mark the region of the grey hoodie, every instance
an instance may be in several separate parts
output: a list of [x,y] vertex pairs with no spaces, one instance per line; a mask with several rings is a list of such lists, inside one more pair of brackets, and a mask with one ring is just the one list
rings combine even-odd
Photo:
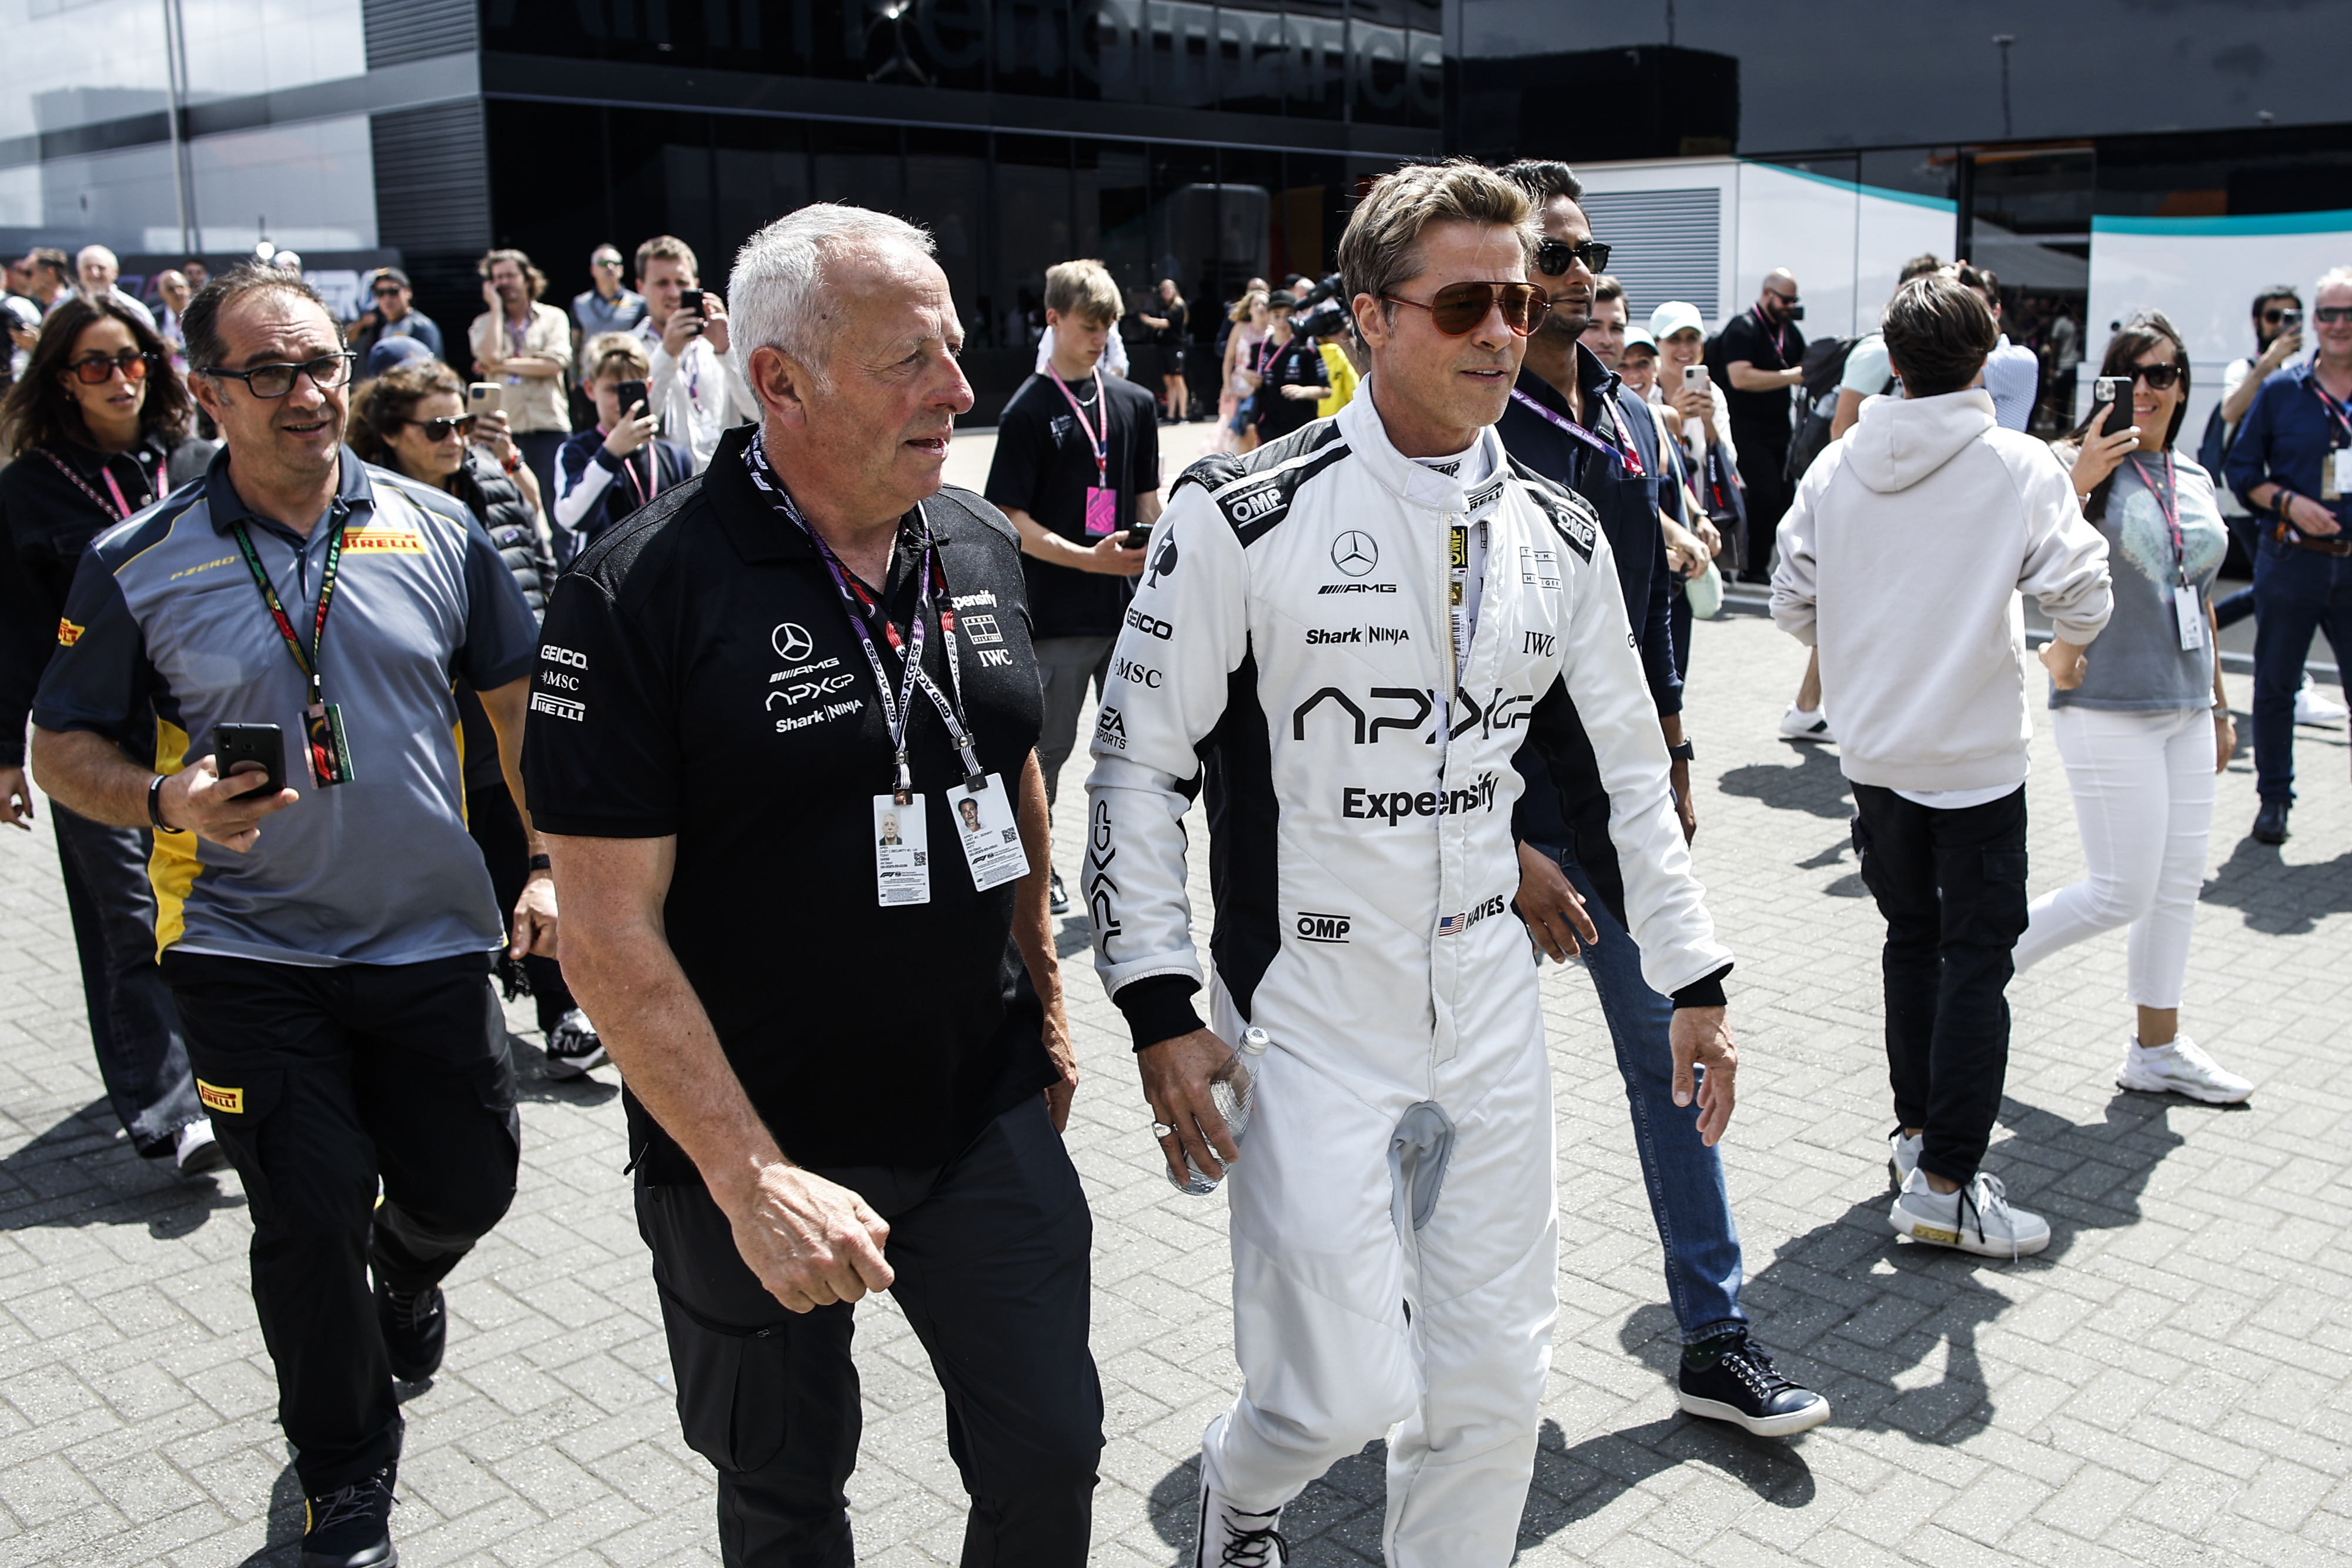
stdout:
[[2066,473],[2044,443],[1996,426],[1990,395],[1971,390],[1914,401],[1884,396],[1866,402],[1856,426],[1813,462],[1780,525],[1771,605],[1777,625],[1819,650],[1824,708],[1833,717],[1844,775],[1853,782],[1916,791],[1984,789],[2023,780],[2031,732],[2021,591],[2035,594],[2061,636],[2088,644],[2107,622],[2112,605],[2105,539],[2084,517]]

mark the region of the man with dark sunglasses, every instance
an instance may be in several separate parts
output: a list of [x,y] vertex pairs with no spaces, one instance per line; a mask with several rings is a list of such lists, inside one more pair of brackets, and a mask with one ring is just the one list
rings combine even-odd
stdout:
[[1796,323],[1802,317],[1797,279],[1784,268],[1768,273],[1755,306],[1725,326],[1708,358],[1721,366],[1733,439],[1747,495],[1747,545],[1740,581],[1768,582],[1777,525],[1793,493],[1785,473],[1793,430],[1791,389],[1801,387],[1806,339]]
[[2310,359],[2271,374],[2257,391],[2225,463],[2227,481],[2261,526],[2254,584],[2257,623],[2253,731],[2260,808],[2251,833],[2260,843],[2283,843],[2294,792],[2293,754],[2295,696],[2315,632],[2326,631],[2340,670],[2352,655],[2352,267],[2338,267],[2323,276],[2314,292],[2311,322],[2318,350]]
[[[1832,1412],[1824,1397],[1780,1375],[1767,1354],[1750,1342],[1738,1295],[1744,1263],[1717,1153],[1700,1134],[1697,1111],[1672,1103],[1674,1002],[1643,981],[1639,946],[1612,915],[1580,861],[1578,844],[1605,841],[1610,797],[1599,789],[1562,791],[1531,742],[1512,759],[1527,786],[1516,816],[1521,878],[1515,903],[1545,951],[1561,963],[1580,953],[1602,1005],[1626,1092],[1684,1348],[1676,1376],[1682,1408],[1767,1436],[1790,1436],[1822,1423]],[[1662,522],[1680,511],[1677,485],[1663,486],[1659,430],[1642,400],[1622,388],[1614,371],[1580,340],[1599,290],[1582,254],[1608,249],[1591,245],[1578,178],[1565,163],[1524,160],[1502,171],[1533,198],[1545,236],[1536,258],[1552,308],[1527,342],[1526,359],[1497,431],[1512,457],[1591,503],[1608,538],[1652,709],[1669,757],[1675,807],[1686,841],[1697,829],[1688,773],[1695,748],[1685,736],[1670,616],[1673,590]],[[1610,306],[1622,331],[1622,294],[1612,282]],[[1588,921],[1598,940],[1580,940],[1577,926]]]
[[400,268],[387,267],[376,270],[369,278],[371,307],[345,329],[346,341],[363,364],[375,343],[388,339],[413,338],[423,344],[436,359],[443,356],[443,334],[436,322],[414,308],[412,287],[406,275]]
[[[1558,1311],[1553,1121],[1538,985],[1525,928],[1507,915],[1520,877],[1511,816],[1522,785],[1510,759],[1529,740],[1563,791],[1609,800],[1600,838],[1579,847],[1601,895],[1641,943],[1648,983],[1675,999],[1674,1099],[1701,1104],[1700,1136],[1718,1137],[1732,1112],[1734,1061],[1721,991],[1730,956],[1716,942],[1673,810],[1667,759],[1601,528],[1587,503],[1511,458],[1495,433],[1549,298],[1525,273],[1538,234],[1526,192],[1479,164],[1409,165],[1370,187],[1339,245],[1342,290],[1372,364],[1362,392],[1337,414],[1244,455],[1204,458],[1179,480],[1122,633],[1094,739],[1085,883],[1099,972],[1129,1025],[1161,1155],[1180,1186],[1187,1162],[1230,1180],[1239,1397],[1205,1432],[1196,1565],[1276,1563],[1281,1510],[1334,1462],[1385,1434],[1389,1483],[1383,1552],[1391,1568],[1499,1568],[1515,1555]],[[1185,893],[1185,809],[1205,788],[1218,922],[1205,1025],[1192,1002],[1203,981]],[[1263,1091],[1237,1148],[1209,1087],[1239,1073]]]
[[[302,1568],[372,1568],[393,1561],[388,1521],[403,1425],[394,1382],[432,1375],[448,1331],[441,1282],[511,1203],[519,1158],[513,1069],[488,966],[507,939],[488,870],[465,820],[452,676],[469,681],[491,720],[508,787],[523,804],[519,753],[537,630],[520,587],[480,523],[446,494],[362,463],[343,442],[352,361],[322,301],[295,273],[249,267],[226,274],[194,297],[184,319],[193,391],[226,441],[207,474],[103,536],[80,559],[33,711],[35,770],[58,802],[101,823],[151,827],[161,970],[184,1023],[197,1095],[243,1183],[253,1218],[252,1285],[306,1507]],[[513,955],[556,952],[553,884],[539,869],[516,906]],[[123,750],[152,716],[152,768]],[[249,760],[230,764],[227,741],[243,740]]]

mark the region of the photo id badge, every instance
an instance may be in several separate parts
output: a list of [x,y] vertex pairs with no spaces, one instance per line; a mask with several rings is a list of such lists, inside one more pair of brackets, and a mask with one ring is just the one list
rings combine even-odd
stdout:
[[306,732],[312,775],[317,785],[323,788],[353,781],[355,777],[339,704],[313,704],[305,709]]
[[899,804],[893,794],[886,793],[874,798],[875,839],[877,843],[877,902],[882,908],[927,904],[929,896],[927,844],[927,821],[924,796],[916,793],[908,803]]
[[1012,802],[999,775],[989,774],[978,792],[958,788],[949,791],[957,828],[976,888],[984,892],[1029,873],[1029,867]]
[[2352,492],[2352,446],[2333,448],[2326,465],[2322,499],[2334,501]]
[[2197,651],[2206,646],[2206,624],[2200,593],[2193,586],[2176,586],[2172,596],[2177,616],[2180,648],[2184,651]]
[[1099,538],[1116,532],[1117,491],[1098,486],[1087,486],[1086,494],[1085,529],[1088,538]]

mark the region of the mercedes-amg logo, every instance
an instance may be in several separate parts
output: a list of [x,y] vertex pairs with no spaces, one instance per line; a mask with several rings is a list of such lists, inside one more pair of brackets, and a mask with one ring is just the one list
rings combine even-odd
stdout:
[[772,634],[772,643],[778,655],[789,664],[804,660],[814,650],[813,637],[803,626],[793,622],[779,623]]
[[1360,578],[1373,570],[1378,563],[1378,549],[1375,542],[1365,531],[1349,530],[1337,537],[1331,549],[1331,559],[1336,567],[1349,577]]

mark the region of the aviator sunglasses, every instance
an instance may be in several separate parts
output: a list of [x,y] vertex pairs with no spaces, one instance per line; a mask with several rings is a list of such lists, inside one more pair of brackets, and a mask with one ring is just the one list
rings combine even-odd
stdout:
[[1580,259],[1588,270],[1597,275],[1605,271],[1612,251],[1612,245],[1589,239],[1575,245],[1555,239],[1546,239],[1538,246],[1535,254],[1536,267],[1545,275],[1557,277],[1566,273]]
[[1383,300],[1429,310],[1437,331],[1451,337],[1465,337],[1476,329],[1499,303],[1506,325],[1517,336],[1528,337],[1547,315],[1550,302],[1538,286],[1522,282],[1460,282],[1439,288],[1429,301],[1412,300],[1391,293],[1380,296]]

